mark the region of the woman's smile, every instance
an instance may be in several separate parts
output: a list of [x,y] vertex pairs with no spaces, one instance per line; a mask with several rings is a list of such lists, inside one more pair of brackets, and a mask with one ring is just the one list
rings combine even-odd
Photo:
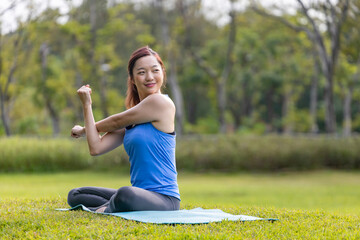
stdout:
[[155,86],[157,84],[155,83],[148,83],[144,85],[147,86],[145,87],[151,88]]
[[157,60],[154,56],[146,56],[137,60],[133,70],[134,80],[133,78],[134,83],[137,88],[140,99],[143,99],[149,95],[156,93],[161,93],[160,89],[163,83],[164,77],[164,73],[161,66]]

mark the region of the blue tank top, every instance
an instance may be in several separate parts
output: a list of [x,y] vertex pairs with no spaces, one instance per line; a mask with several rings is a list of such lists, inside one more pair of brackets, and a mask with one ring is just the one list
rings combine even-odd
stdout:
[[171,134],[165,133],[155,128],[149,121],[148,123],[140,124],[132,128],[126,128],[123,145],[129,157],[130,165],[130,176],[132,186],[138,187],[144,189],[180,199],[180,196],[177,181],[177,175],[175,157],[176,136]]

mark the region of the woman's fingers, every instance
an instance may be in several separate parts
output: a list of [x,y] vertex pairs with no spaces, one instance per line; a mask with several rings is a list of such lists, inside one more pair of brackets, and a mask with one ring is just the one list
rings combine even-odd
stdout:
[[91,90],[90,85],[86,84],[88,85],[85,85],[80,88],[79,88],[77,92],[87,92],[91,93]]
[[82,86],[81,88],[77,90],[77,92],[83,104],[88,104],[90,103],[91,105],[91,90],[90,85],[87,84],[87,85]]
[[89,89],[90,93],[91,92],[91,88],[89,84],[85,85],[85,87]]
[[83,133],[84,128],[83,127],[79,125],[75,125],[72,129],[71,132],[71,136],[74,138],[78,138],[83,136],[84,132]]
[[92,90],[91,89],[89,84],[85,85],[85,86],[87,89],[88,87],[90,94]]

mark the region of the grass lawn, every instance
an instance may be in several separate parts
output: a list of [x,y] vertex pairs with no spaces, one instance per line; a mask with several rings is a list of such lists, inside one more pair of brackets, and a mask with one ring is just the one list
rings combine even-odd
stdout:
[[187,239],[199,238],[204,239],[360,239],[360,172],[350,172],[323,171],[321,172],[268,174],[203,174],[179,173],[179,184],[182,197],[181,208],[191,209],[196,207],[209,208],[218,208],[233,214],[242,214],[267,218],[277,218],[281,220],[273,223],[265,221],[251,222],[225,222],[200,225],[179,225],[173,226],[137,223],[119,218],[82,212],[59,212],[54,209],[68,207],[66,201],[67,192],[72,188],[82,186],[99,186],[115,188],[129,184],[129,178],[126,174],[83,172],[34,174],[0,174],[0,239]]

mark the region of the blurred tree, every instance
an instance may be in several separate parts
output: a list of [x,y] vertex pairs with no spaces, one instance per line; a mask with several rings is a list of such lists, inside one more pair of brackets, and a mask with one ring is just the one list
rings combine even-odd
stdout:
[[[110,108],[112,113],[121,111],[125,109],[123,98],[125,97],[127,86],[127,79],[128,75],[127,68],[128,59],[133,51],[138,48],[145,45],[151,45],[155,43],[155,37],[151,34],[149,25],[145,24],[143,19],[137,17],[137,12],[132,4],[121,4],[115,4],[110,8],[108,8],[108,14],[109,18],[102,28],[98,30],[97,37],[98,38],[96,47],[95,58],[96,61],[100,67],[98,75],[102,78],[102,84],[107,84],[107,96],[111,95],[113,101],[107,103]],[[116,95],[120,96],[120,98],[114,96]]]
[[296,111],[298,107],[305,107],[297,104],[301,95],[304,94],[305,86],[309,85],[310,79],[309,72],[300,70],[311,66],[312,62],[307,59],[311,51],[306,48],[307,39],[304,39],[303,34],[293,34],[291,30],[285,27],[280,23],[276,21],[267,19],[259,15],[254,15],[252,11],[248,10],[238,14],[238,31],[237,42],[235,46],[236,61],[235,65],[236,69],[229,80],[229,84],[227,88],[227,93],[229,98],[228,106],[233,116],[235,129],[239,128],[243,118],[246,120],[245,125],[252,125],[257,121],[262,121],[266,123],[268,132],[279,131],[290,133],[296,129]]
[[341,48],[341,57],[339,73],[337,76],[339,80],[339,84],[342,91],[343,97],[343,136],[347,137],[351,136],[352,128],[352,108],[353,94],[355,87],[359,87],[360,79],[360,44],[359,40],[360,36],[360,30],[358,26],[360,19],[360,1],[354,1],[350,6],[350,13],[348,18],[343,27],[343,33],[342,38],[343,44]]
[[[13,45],[11,49],[13,54],[12,63],[10,62],[8,58],[4,59],[4,55],[3,50],[4,41],[0,37],[0,80],[1,78],[0,85],[0,105],[1,119],[7,136],[11,136],[10,120],[9,116],[10,110],[10,103],[11,97],[15,97],[10,93],[11,89],[11,85],[15,83],[15,77],[14,75],[19,65],[18,60],[19,51],[21,46],[20,42],[22,41],[23,35],[23,29],[18,29],[15,34],[15,35],[7,39],[8,41],[12,41]],[[9,46],[9,43],[6,44]]]
[[[94,90],[93,94],[94,100],[94,113],[96,118],[103,118],[110,114],[124,110],[124,96],[126,92],[127,68],[127,61],[132,51],[144,45],[154,44],[154,39],[149,30],[149,26],[143,23],[142,19],[138,19],[136,15],[136,11],[133,4],[129,3],[117,3],[113,2],[109,8],[101,2],[102,11],[98,10],[93,16],[96,20],[96,24],[94,19],[90,21],[89,17],[92,4],[99,4],[89,1],[83,3],[80,7],[75,9],[70,18],[73,26],[85,30],[80,32],[81,41],[77,45],[80,56],[85,56],[86,61],[81,60],[82,75],[83,83],[90,83]],[[99,108],[97,98],[99,96],[100,103]],[[85,29],[89,29],[86,34]],[[92,59],[90,62],[86,59]],[[89,24],[93,21],[93,25]]]
[[[225,55],[224,63],[221,74],[217,69],[213,67],[199,54],[200,50],[195,50],[194,44],[192,39],[191,32],[194,31],[193,27],[190,23],[190,19],[196,17],[196,11],[195,15],[191,15],[188,8],[190,7],[186,2],[182,0],[178,0],[179,11],[181,12],[185,31],[185,47],[192,57],[198,66],[206,72],[209,76],[209,77],[215,81],[216,89],[217,107],[218,111],[219,129],[221,133],[225,133],[227,129],[225,117],[226,105],[226,84],[232,69],[234,62],[233,51],[236,39],[236,12],[234,8],[234,1],[230,0],[231,6],[229,13],[230,20],[229,27],[228,39],[227,44],[227,49]],[[197,24],[196,29],[200,28]],[[199,5],[195,3],[193,6]]]
[[[342,0],[336,3],[327,0],[304,6],[298,1],[299,7],[294,14],[281,14],[273,19],[256,14],[247,8],[230,12],[228,24],[222,25],[216,20],[210,18],[204,10],[201,0],[103,1],[85,0],[78,7],[71,1],[65,1],[70,6],[69,19],[64,23],[59,22],[64,16],[59,10],[47,8],[29,21],[23,21],[15,31],[0,36],[0,109],[2,125],[8,125],[10,133],[31,133],[48,134],[52,128],[54,135],[62,133],[61,129],[69,129],[70,125],[82,120],[82,109],[74,91],[82,85],[90,82],[93,89],[94,113],[97,119],[124,109],[127,75],[127,61],[132,51],[143,45],[149,45],[158,51],[164,59],[168,70],[169,91],[177,107],[177,128],[184,115],[184,129],[189,133],[215,133],[226,130],[231,131],[265,133],[265,125],[268,132],[317,132],[330,131],[329,110],[324,111],[324,103],[330,103],[328,92],[334,91],[334,110],[338,119],[343,118],[343,135],[348,136],[352,129],[359,130],[359,106],[351,103],[360,100],[359,81],[359,1],[349,1],[348,10],[344,8],[348,1]],[[332,66],[338,66],[331,77],[335,84],[333,91],[325,73]],[[328,64],[324,70],[324,55],[328,57]],[[22,112],[23,108],[31,109],[28,115]],[[336,39],[336,33],[341,33],[341,39]],[[241,2],[234,0],[232,7]],[[182,94],[184,107],[180,107]],[[349,15],[345,20],[345,11]],[[7,134],[5,128],[1,134]],[[32,7],[39,7],[33,2]],[[175,129],[180,134],[181,130]]]
[[108,110],[107,93],[107,86],[108,88],[106,73],[108,71],[103,70],[108,68],[106,68],[105,58],[96,55],[97,49],[100,44],[98,42],[98,31],[103,28],[108,21],[108,17],[107,0],[98,1],[96,0],[84,0],[80,6],[76,9],[76,13],[71,16],[82,24],[89,24],[90,42],[88,51],[89,61],[91,68],[91,74],[87,80],[91,87],[98,90],[98,93],[100,97],[100,104],[103,117],[107,117],[109,114]]
[[[341,0],[337,3],[333,3],[329,0],[319,3],[313,3],[308,6],[306,6],[302,0],[297,0],[300,6],[300,10],[305,18],[299,18],[296,24],[294,24],[281,16],[272,15],[260,8],[258,4],[253,0],[253,9],[257,12],[263,15],[275,18],[296,31],[304,31],[315,46],[321,63],[321,68],[326,80],[324,99],[326,107],[325,109],[326,115],[325,119],[326,127],[326,131],[329,133],[334,133],[336,129],[336,120],[335,116],[333,91],[334,85],[334,75],[340,49],[340,41],[341,29],[347,17],[349,6],[349,0]],[[327,37],[323,35],[320,26],[326,26]],[[318,13],[317,15],[311,14],[312,10]],[[329,41],[330,47],[327,47],[327,41]],[[324,19],[319,18],[319,14]]]
[[29,27],[30,39],[33,51],[30,62],[31,68],[28,70],[32,71],[31,78],[36,89],[34,98],[38,106],[45,107],[49,115],[52,127],[52,132],[53,136],[58,136],[61,130],[60,126],[61,122],[61,112],[66,106],[68,97],[71,93],[74,84],[72,83],[73,79],[66,79],[66,71],[64,71],[64,57],[63,53],[66,52],[67,47],[67,42],[63,41],[65,37],[60,24],[56,21],[61,15],[58,10],[55,10],[48,8],[35,19],[31,22]]
[[61,26],[61,31],[63,35],[63,40],[67,48],[63,50],[64,60],[64,70],[66,73],[69,84],[73,90],[73,94],[69,94],[68,99],[68,104],[72,110],[72,115],[69,120],[73,123],[78,123],[83,120],[82,107],[75,92],[75,90],[86,84],[85,79],[89,79],[89,75],[91,75],[91,68],[87,60],[87,56],[88,42],[89,36],[88,25],[83,25],[76,21],[71,19],[67,22]]
[[309,109],[310,114],[310,118],[311,126],[310,131],[312,134],[316,134],[319,132],[319,128],[317,122],[317,117],[318,99],[318,95],[319,81],[321,74],[320,64],[318,56],[315,50],[313,50],[312,53],[312,58],[314,62],[313,66],[313,70],[311,78],[310,96],[309,105],[310,111]]
[[178,82],[177,73],[177,62],[175,54],[177,53],[176,49],[177,47],[175,41],[171,39],[170,25],[169,21],[170,17],[169,12],[164,7],[164,0],[155,0],[154,3],[156,7],[159,14],[159,25],[161,29],[161,36],[162,44],[165,50],[169,67],[167,78],[171,91],[174,101],[176,108],[176,131],[178,135],[182,135],[184,126],[184,118],[183,114],[184,110],[182,93]]
[[[15,100],[16,94],[14,89],[16,84],[16,79],[15,74],[18,69],[27,57],[23,58],[28,54],[29,49],[24,47],[26,44],[28,37],[25,28],[27,23],[31,18],[31,12],[27,15],[27,19],[23,22],[19,20],[17,22],[19,27],[13,32],[8,33],[4,36],[0,35],[0,107],[1,119],[5,132],[6,136],[11,136],[10,115],[12,106],[11,102]],[[0,13],[0,17],[8,11],[16,7],[17,3],[15,0],[9,6]]]

